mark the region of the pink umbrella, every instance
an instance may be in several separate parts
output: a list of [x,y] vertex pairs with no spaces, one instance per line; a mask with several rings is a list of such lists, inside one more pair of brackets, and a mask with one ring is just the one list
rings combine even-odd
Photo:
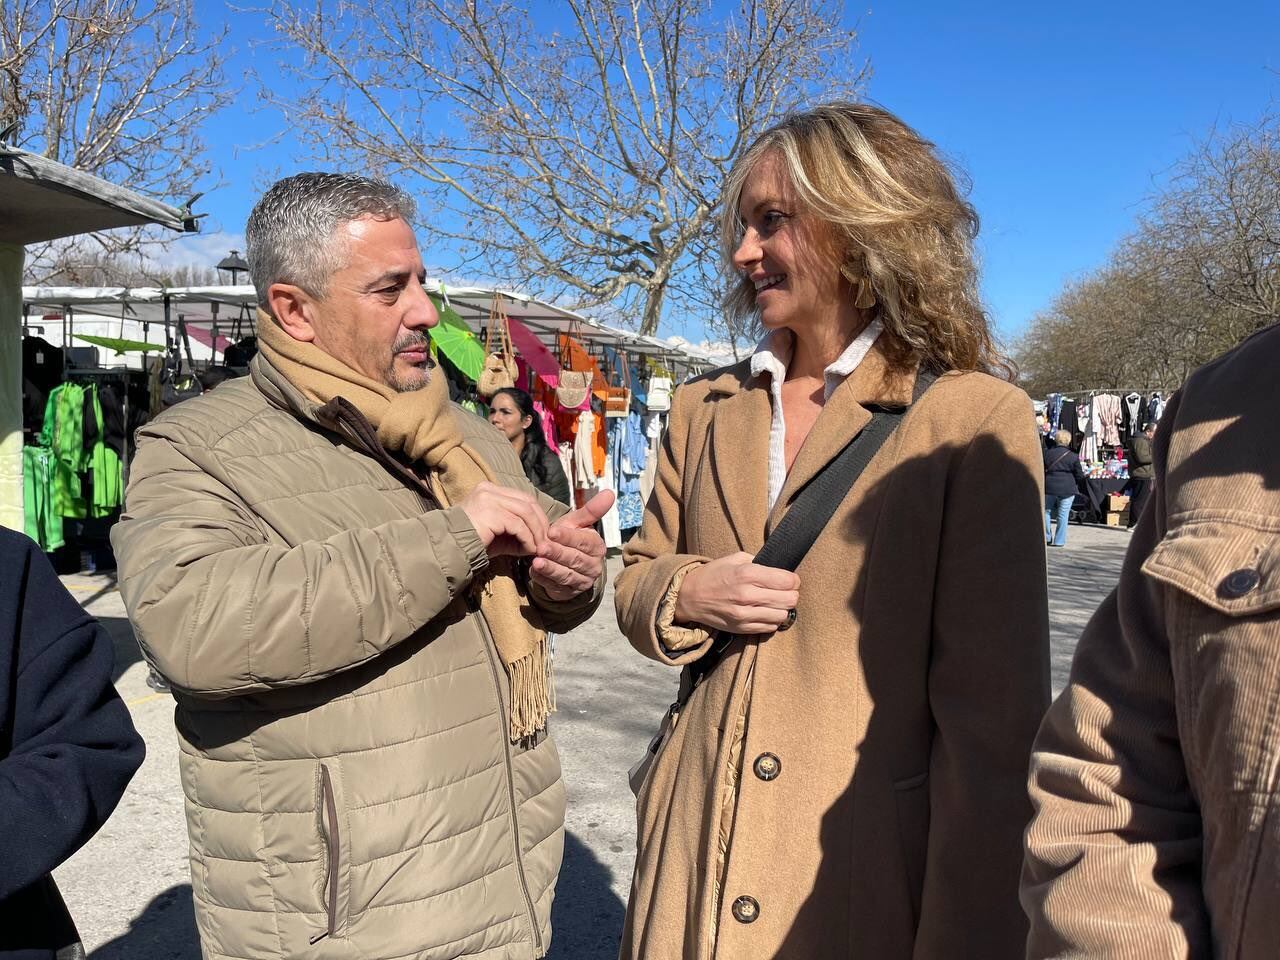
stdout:
[[509,329],[512,342],[519,353],[538,376],[546,385],[553,388],[558,385],[560,365],[557,359],[537,337],[537,336],[515,317],[509,317]]

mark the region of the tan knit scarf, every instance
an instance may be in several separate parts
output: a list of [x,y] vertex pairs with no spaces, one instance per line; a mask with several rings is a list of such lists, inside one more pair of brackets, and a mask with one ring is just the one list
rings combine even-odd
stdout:
[[[257,327],[259,348],[265,359],[310,401],[322,405],[339,396],[355,406],[373,426],[384,448],[425,464],[432,493],[444,507],[460,501],[481,481],[498,482],[491,467],[463,439],[458,417],[462,415],[450,402],[444,376],[430,375],[426,387],[404,393],[367,378],[312,344],[293,339],[267,314],[259,309]],[[511,557],[492,558],[480,582],[472,586],[479,596],[480,613],[488,626],[510,682],[510,734],[513,742],[533,735],[546,726],[547,717],[555,708],[550,656],[539,616],[514,576]]]

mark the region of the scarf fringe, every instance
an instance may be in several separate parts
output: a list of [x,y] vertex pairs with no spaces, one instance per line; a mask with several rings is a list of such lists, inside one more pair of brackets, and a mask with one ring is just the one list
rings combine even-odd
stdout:
[[547,636],[544,632],[531,652],[508,666],[511,692],[510,734],[513,741],[530,738],[546,727],[549,715],[557,710],[556,703],[552,663]]

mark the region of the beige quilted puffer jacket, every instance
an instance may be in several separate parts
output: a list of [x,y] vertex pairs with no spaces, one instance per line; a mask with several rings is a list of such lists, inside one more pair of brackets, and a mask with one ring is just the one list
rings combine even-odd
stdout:
[[[549,947],[551,906],[562,853],[565,795],[558,756],[551,740],[512,745],[507,736],[507,680],[483,621],[465,595],[472,576],[488,563],[482,543],[461,509],[431,510],[405,466],[369,444],[367,425],[311,404],[259,356],[247,377],[178,406],[140,431],[124,516],[113,532],[123,598],[146,657],[174,686],[197,921],[206,960],[283,958],[413,960],[534,958]],[[456,410],[468,438],[508,486],[531,490],[506,439],[478,417]],[[549,628],[562,633],[586,619],[600,599],[597,589],[565,605],[534,595]],[[558,517],[566,508],[543,496],[547,513]]]

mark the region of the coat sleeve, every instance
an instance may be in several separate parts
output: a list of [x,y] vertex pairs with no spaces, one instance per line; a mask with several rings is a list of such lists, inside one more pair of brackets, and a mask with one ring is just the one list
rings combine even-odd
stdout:
[[0,718],[0,736],[12,743],[0,765],[0,901],[43,877],[77,851],[108,819],[144,757],[144,746],[112,684],[113,650],[109,636],[62,587],[46,559],[33,549],[28,552],[27,570],[4,570],[4,575],[26,580],[20,629],[12,641],[18,644],[13,683],[12,726]]
[[483,544],[464,511],[456,507],[343,532],[291,547],[268,543],[245,503],[215,475],[208,450],[184,444],[169,424],[166,433],[141,434],[123,516],[112,532],[122,595],[141,645],[150,662],[175,686],[194,695],[224,696],[281,686],[305,684],[355,666],[402,642],[441,613],[488,562]]
[[[659,616],[676,576],[691,565],[707,562],[709,558],[689,553],[686,542],[683,473],[686,468],[690,421],[690,389],[684,386],[674,392],[668,428],[662,442],[653,491],[648,502],[642,527],[623,549],[624,569],[615,580],[615,605],[619,626],[639,653],[666,664],[681,665],[698,659],[709,649],[713,635],[702,629],[683,629],[668,623],[665,629],[673,633],[667,638],[659,627]],[[673,641],[669,647],[663,639]]]
[[927,683],[935,727],[929,767],[930,824],[920,924],[913,954],[916,958],[962,957],[998,960],[1023,956],[1027,927],[1017,897],[1023,833],[1031,814],[1025,785],[1032,740],[1049,701],[1049,635],[1043,513],[1043,466],[1029,402],[1021,391],[1011,391],[992,411],[953,466],[945,502],[934,601],[933,642]]
[[[1165,483],[1156,482],[1154,508],[1144,512],[1127,550],[1118,588],[1103,603],[1085,629],[1075,653],[1068,685],[1049,710],[1035,742],[1029,786],[1036,812],[1028,833],[1021,897],[1031,922],[1028,958],[1092,956],[1163,958],[1208,956],[1212,951],[1201,887],[1202,825],[1180,745],[1162,585],[1143,574],[1141,568],[1166,533]],[[1163,481],[1168,441],[1161,431],[1153,450],[1157,476]],[[1175,422],[1179,398],[1171,399],[1166,422]]]

